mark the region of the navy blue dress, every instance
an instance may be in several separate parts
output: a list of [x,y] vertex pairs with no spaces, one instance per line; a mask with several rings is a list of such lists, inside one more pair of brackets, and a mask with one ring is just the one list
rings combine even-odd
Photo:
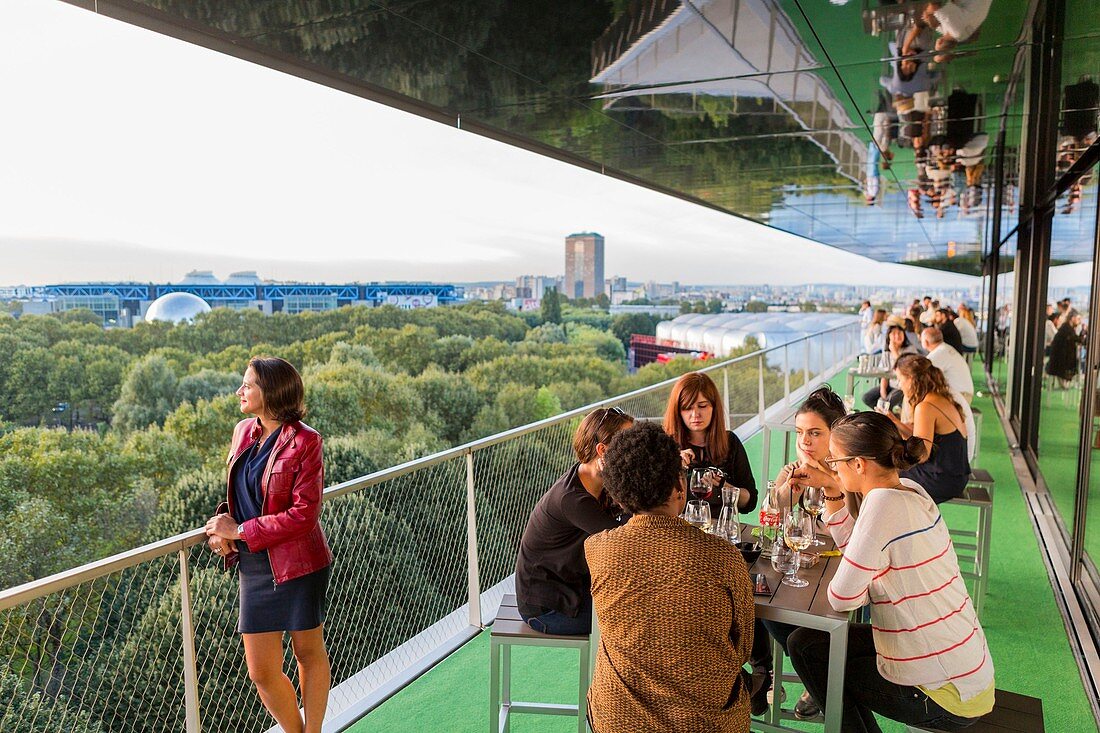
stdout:
[[[304,576],[276,585],[267,550],[251,552],[242,538],[235,542],[239,555],[240,588],[238,633],[261,633],[281,631],[300,631],[316,628],[324,622],[326,593],[331,568],[327,567]],[[268,460],[282,429],[276,431],[261,444],[256,444],[239,457],[231,470],[231,488],[233,492],[235,519],[239,524],[261,515],[263,503],[262,479]]]

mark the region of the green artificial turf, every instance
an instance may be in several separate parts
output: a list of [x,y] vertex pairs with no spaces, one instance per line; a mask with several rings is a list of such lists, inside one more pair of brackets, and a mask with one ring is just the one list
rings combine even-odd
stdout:
[[[990,398],[983,396],[974,399],[984,416],[979,465],[990,471],[996,482],[990,579],[982,621],[996,669],[996,682],[1000,688],[1042,698],[1047,731],[1086,733],[1097,730],[1065,633],[1007,450],[1005,437]],[[480,733],[488,729],[488,684],[489,674],[488,633],[483,633],[357,723],[351,731],[439,731]],[[513,698],[568,703],[577,691],[577,653],[571,650],[518,648],[513,651]],[[512,719],[515,733],[575,730],[575,721],[562,717],[518,715]],[[961,527],[972,521],[972,511],[945,505],[944,516],[950,526]],[[755,467],[759,472],[759,437],[746,442]],[[885,733],[902,733],[904,727],[891,721],[881,722]],[[788,685],[788,705],[794,700],[799,688]],[[812,724],[792,724],[804,730],[821,730]],[[782,455],[778,454],[771,464],[777,468]],[[843,376],[833,386],[843,390]],[[775,451],[781,451],[781,441],[775,441]]]

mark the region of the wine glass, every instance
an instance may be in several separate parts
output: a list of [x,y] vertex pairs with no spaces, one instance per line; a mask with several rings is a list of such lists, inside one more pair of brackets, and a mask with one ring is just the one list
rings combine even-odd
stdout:
[[692,469],[689,484],[689,491],[694,498],[698,500],[705,500],[710,498],[713,492],[712,484],[708,480],[707,474],[710,469],[700,468]]
[[[810,514],[814,522],[824,510],[825,506],[825,486],[806,486],[803,493],[803,506],[806,512]],[[817,538],[815,534],[809,546],[825,546],[825,542]]]
[[684,519],[690,524],[700,529],[705,530],[710,523],[711,518],[710,505],[706,501],[696,500],[688,501],[684,513]]
[[783,522],[784,542],[793,552],[793,557],[790,569],[782,580],[783,584],[795,587],[804,587],[808,585],[807,581],[798,577],[801,559],[801,552],[809,546],[814,536],[814,527],[813,518],[807,513],[797,509],[793,509]]

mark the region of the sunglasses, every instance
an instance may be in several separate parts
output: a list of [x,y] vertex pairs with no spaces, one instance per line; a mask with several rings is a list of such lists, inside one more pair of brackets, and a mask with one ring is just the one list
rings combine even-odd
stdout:
[[623,418],[629,418],[630,416],[623,410],[619,407],[615,406],[616,407],[605,408],[604,414],[600,418],[595,427],[595,433],[598,433],[605,421],[607,420],[608,416],[613,414]]

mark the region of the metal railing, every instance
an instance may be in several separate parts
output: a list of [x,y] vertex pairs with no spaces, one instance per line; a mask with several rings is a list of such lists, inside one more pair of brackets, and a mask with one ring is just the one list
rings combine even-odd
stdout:
[[[615,405],[640,418],[662,416],[674,379],[327,488],[322,522],[337,559],[331,577],[325,635],[332,661],[334,683],[325,730],[341,730],[482,629],[511,583],[518,542],[533,504],[572,462],[571,437],[581,417],[596,407]],[[93,733],[186,730],[263,730],[272,725],[250,683],[235,630],[236,581],[205,548],[203,530],[195,530],[0,592],[0,730]],[[850,362],[860,348],[859,325],[854,322],[702,369],[713,377],[722,393],[728,414],[739,417],[730,427],[746,439],[760,427],[769,409],[779,409]]]

